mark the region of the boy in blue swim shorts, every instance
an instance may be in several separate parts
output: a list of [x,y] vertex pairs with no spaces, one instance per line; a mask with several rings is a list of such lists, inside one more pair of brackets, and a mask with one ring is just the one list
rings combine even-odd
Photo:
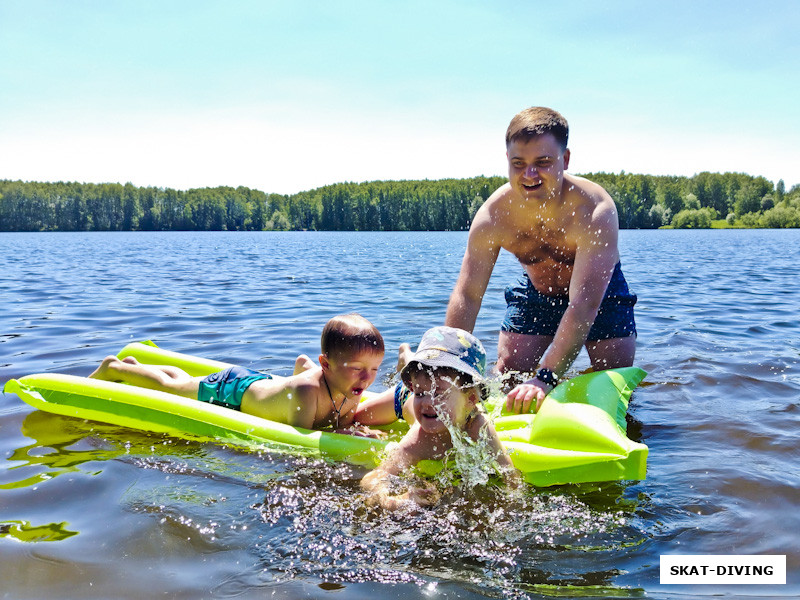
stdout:
[[330,426],[343,433],[360,433],[349,429],[364,391],[374,382],[384,355],[384,340],[375,326],[359,314],[336,316],[325,325],[321,338],[321,350],[318,367],[306,354],[296,358],[293,376],[275,377],[240,366],[234,366],[205,377],[193,377],[177,367],[141,364],[132,357],[122,359],[108,356],[90,377],[159,390],[237,410],[263,418],[307,429],[318,429]]

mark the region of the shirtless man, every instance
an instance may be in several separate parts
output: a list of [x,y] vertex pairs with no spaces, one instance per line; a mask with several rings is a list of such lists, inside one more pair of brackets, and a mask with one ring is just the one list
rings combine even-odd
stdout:
[[636,296],[629,291],[619,265],[617,212],[612,198],[599,184],[565,173],[569,160],[567,120],[549,108],[536,107],[524,110],[513,118],[506,133],[509,182],[494,192],[476,214],[471,227],[459,277],[450,298],[445,321],[446,325],[472,331],[491,275],[501,248],[515,255],[525,270],[519,282],[505,290],[508,307],[498,342],[498,370],[535,373],[535,377],[516,386],[507,396],[507,407],[515,412],[528,412],[534,401],[537,409],[585,345],[594,370],[633,365],[636,333],[633,311]]

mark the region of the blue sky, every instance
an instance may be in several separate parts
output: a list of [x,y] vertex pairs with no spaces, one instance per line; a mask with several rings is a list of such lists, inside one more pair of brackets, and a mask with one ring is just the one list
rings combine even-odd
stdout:
[[784,180],[788,189],[800,181],[800,2],[606,1],[602,2],[470,1],[236,1],[0,0],[0,178],[45,181],[124,182],[182,189],[219,185],[246,186],[269,192],[292,193],[342,181],[463,177],[506,174],[504,132],[513,114],[530,105],[549,105],[566,115],[571,127],[572,173],[599,171],[689,175],[702,171],[735,171]]

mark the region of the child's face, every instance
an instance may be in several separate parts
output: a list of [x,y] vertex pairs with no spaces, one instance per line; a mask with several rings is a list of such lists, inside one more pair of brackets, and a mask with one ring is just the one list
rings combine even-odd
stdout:
[[470,389],[462,389],[452,375],[437,375],[435,371],[420,370],[414,373],[411,378],[412,390],[415,395],[413,407],[414,417],[424,431],[428,433],[438,433],[447,430],[446,420],[460,428],[465,424],[467,417],[475,402],[474,391]]
[[[328,385],[338,393],[344,393],[347,398],[356,398],[360,400],[364,391],[374,382],[383,359],[384,354],[380,352],[354,352],[338,354],[333,356],[325,357],[327,365],[326,374]],[[321,356],[321,364],[324,365]]]

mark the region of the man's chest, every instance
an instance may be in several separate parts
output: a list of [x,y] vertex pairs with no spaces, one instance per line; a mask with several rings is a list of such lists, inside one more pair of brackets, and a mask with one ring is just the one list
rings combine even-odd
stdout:
[[520,229],[514,234],[507,237],[503,246],[508,251],[512,253],[523,265],[538,265],[549,262],[570,265],[574,263],[577,245],[569,239],[565,233],[541,227],[535,228]]

